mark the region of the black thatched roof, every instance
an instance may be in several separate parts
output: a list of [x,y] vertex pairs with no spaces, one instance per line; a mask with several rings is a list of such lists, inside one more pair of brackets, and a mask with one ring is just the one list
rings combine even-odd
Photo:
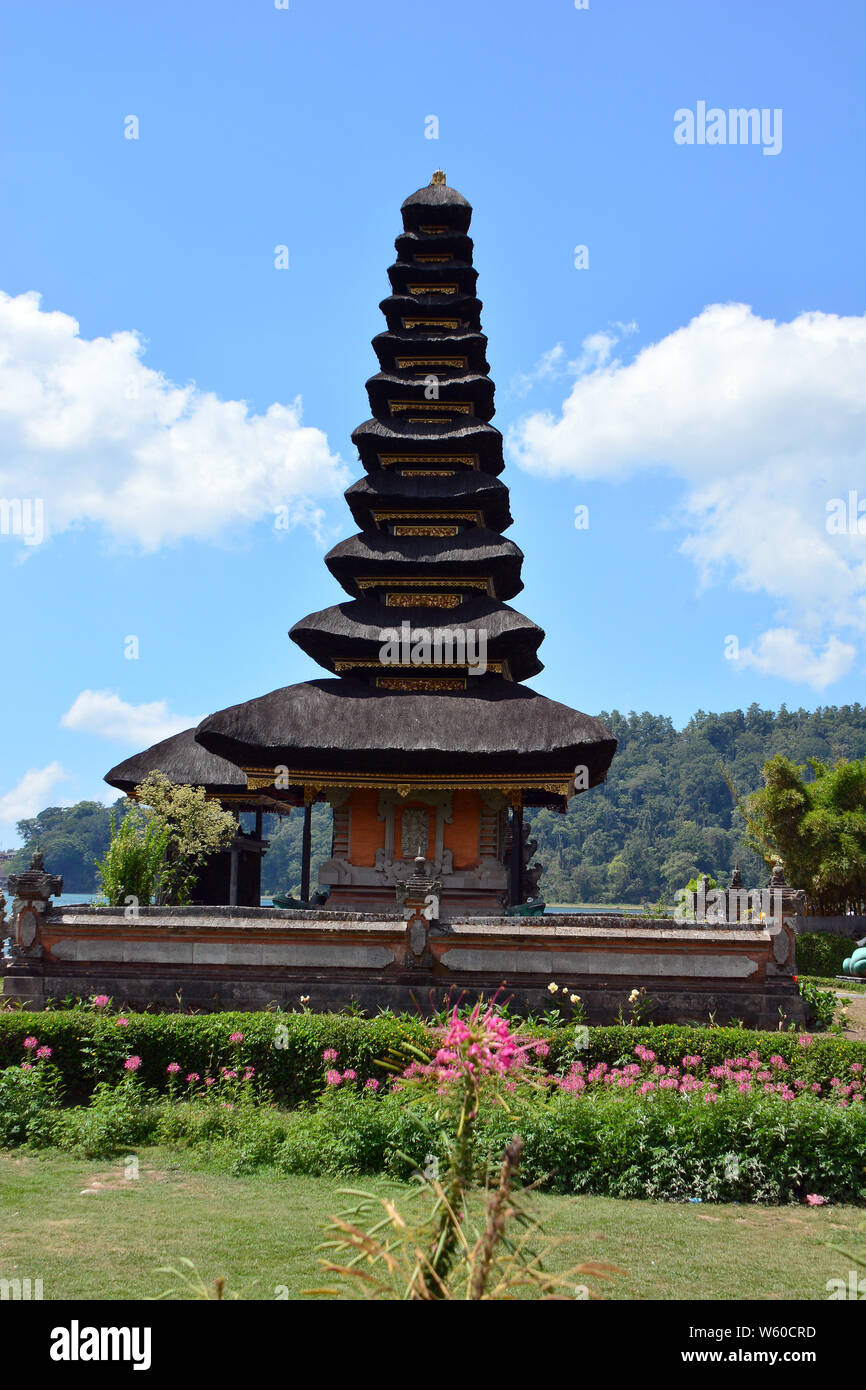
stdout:
[[[458,608],[446,610],[417,607],[393,609],[369,598],[346,602],[310,615],[294,625],[288,634],[309,655],[327,669],[334,670],[334,661],[353,658],[370,661],[375,660],[385,640],[383,633],[389,629],[399,629],[405,620],[414,629],[422,628],[432,633],[460,628],[466,633],[485,634],[487,662],[508,661],[513,680],[522,680],[538,673],[544,667],[535,654],[544,636],[543,630],[512,608],[494,599],[473,597],[463,602]],[[480,651],[476,638],[475,652]]]
[[455,536],[439,537],[413,536],[395,536],[375,531],[361,533],[339,543],[324,557],[328,568],[348,593],[361,597],[362,591],[355,582],[362,577],[412,577],[424,575],[492,578],[497,596],[506,600],[515,596],[523,587],[520,573],[523,557],[522,551],[511,541],[483,528],[474,527]]
[[398,364],[398,359],[434,358],[439,357],[465,359],[467,371],[486,374],[490,371],[486,357],[487,337],[482,333],[452,333],[444,340],[441,333],[437,335],[414,333],[385,333],[376,334],[371,343],[383,371],[398,375],[414,376],[419,369],[415,367],[401,368]]
[[213,714],[198,727],[196,737],[209,749],[246,767],[288,767],[290,778],[294,772],[355,771],[440,776],[451,773],[500,775],[504,778],[519,778],[523,774],[566,776],[580,765],[588,767],[590,786],[604,780],[617,742],[601,722],[546,698],[524,686],[488,677],[469,678],[467,691],[456,698],[448,694],[391,693],[374,689],[352,678],[324,679],[289,686]]
[[493,426],[471,417],[465,421],[418,425],[393,421],[370,419],[356,428],[351,437],[358,450],[363,465],[368,471],[379,470],[379,455],[422,456],[468,454],[477,456],[481,469],[494,475],[501,473],[504,467],[501,432]]
[[[394,374],[379,373],[368,379],[366,385],[371,409],[376,416],[394,421],[399,429],[401,415],[408,414],[404,409],[399,415],[392,412],[391,402],[417,402],[417,413],[423,416],[427,403],[425,379]],[[488,421],[494,413],[494,384],[487,375],[464,373],[458,376],[448,371],[435,372],[438,394],[435,399],[441,402],[457,402],[470,403],[473,407],[471,417]]]
[[246,777],[235,764],[210,752],[195,739],[195,729],[190,728],[157,743],[149,748],[126,759],[111,769],[103,778],[107,783],[128,795],[153,771],[160,771],[176,785],[202,786],[211,794],[217,797],[246,790]]
[[389,331],[401,332],[420,320],[422,326],[424,321],[445,318],[455,320],[455,327],[463,332],[480,332],[482,304],[476,297],[462,295],[448,296],[438,293],[432,287],[427,296],[421,297],[391,295],[382,300],[379,306],[385,317]]
[[359,529],[372,530],[376,525],[372,513],[384,509],[421,509],[430,512],[440,509],[480,509],[489,528],[501,534],[513,523],[508,504],[509,492],[503,483],[486,473],[470,470],[448,477],[416,476],[402,472],[381,470],[352,484],[344,495]]
[[454,189],[443,183],[432,183],[426,187],[421,188],[404,200],[401,209],[403,224],[406,231],[421,230],[432,225],[445,227],[451,231],[464,232],[468,229],[472,213],[472,207],[465,198]]

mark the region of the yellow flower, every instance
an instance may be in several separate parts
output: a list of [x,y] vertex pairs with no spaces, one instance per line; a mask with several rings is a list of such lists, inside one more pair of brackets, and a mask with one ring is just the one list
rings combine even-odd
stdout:
[[558,987],[555,982],[551,982],[548,986],[548,991],[552,994],[556,994]]

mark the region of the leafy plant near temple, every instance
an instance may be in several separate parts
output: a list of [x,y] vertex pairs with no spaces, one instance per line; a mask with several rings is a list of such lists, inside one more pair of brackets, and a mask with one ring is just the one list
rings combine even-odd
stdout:
[[203,788],[173,784],[163,773],[153,772],[136,789],[136,798],[118,827],[111,815],[111,840],[105,856],[97,865],[102,894],[111,906],[123,906],[132,899],[144,906],[154,901],[175,906],[189,903],[197,869],[209,855],[228,845],[238,829],[234,817],[207,798]]
[[838,761],[833,765],[811,758],[806,761],[814,776],[806,781],[806,766],[799,766],[779,754],[763,765],[764,787],[738,803],[746,821],[748,842],[769,863],[776,854],[781,855],[789,884],[806,891],[809,911],[824,915],[866,911],[866,760]]
[[124,906],[132,900],[141,904],[149,904],[157,892],[170,834],[168,826],[158,821],[143,808],[133,804],[118,826],[113,811],[110,818],[110,842],[104,857],[97,861],[100,893],[110,906]]
[[157,824],[168,831],[167,847],[158,885],[158,900],[163,903],[182,904],[189,902],[191,890],[195,882],[195,872],[208,856],[226,847],[237,833],[237,823],[233,815],[208,798],[203,787],[173,784],[162,772],[152,772],[136,789],[136,799],[151,812]]

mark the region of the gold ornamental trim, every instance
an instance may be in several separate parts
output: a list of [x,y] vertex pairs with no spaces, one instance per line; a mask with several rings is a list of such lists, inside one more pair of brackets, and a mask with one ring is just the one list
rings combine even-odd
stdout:
[[482,526],[482,514],[480,510],[441,510],[437,508],[423,511],[415,510],[374,510],[372,514],[377,523],[385,521],[421,521],[460,520],[474,522],[477,526]]
[[428,464],[459,464],[471,469],[479,470],[479,459],[477,454],[378,454],[378,462],[383,469],[392,466],[403,466],[417,462]]
[[388,406],[392,414],[401,413],[410,410],[419,410],[439,412],[458,413],[470,415],[474,413],[474,402],[440,401],[416,400],[388,400]]
[[[380,660],[348,659],[334,659],[333,664],[335,672],[356,669],[386,669],[397,674],[420,671],[449,669],[462,670],[469,664],[465,661],[449,663],[437,662],[415,662],[408,666],[402,666],[397,663],[384,663]],[[487,670],[499,674],[504,674],[507,670],[507,662],[500,660],[486,662]]]
[[439,367],[446,366],[458,369],[468,369],[468,358],[464,356],[455,356],[453,357],[405,357],[395,358],[395,365],[400,369],[406,369],[424,367]]
[[426,470],[409,470],[403,469],[399,471],[403,477],[431,477],[456,476],[456,470],[450,469]]
[[414,525],[402,523],[404,524],[395,524],[393,531],[394,537],[417,537],[450,538],[459,535],[459,527],[455,525]]
[[[291,769],[280,778],[288,785],[299,786],[314,784],[323,790],[329,787],[371,787],[379,789],[421,788],[434,789],[496,789],[511,800],[515,793],[530,791],[545,791],[553,795],[568,797],[573,789],[573,772],[554,774],[547,773],[508,775],[500,773],[435,775],[400,772],[390,775],[380,773],[344,772]],[[260,785],[274,786],[275,768],[243,767],[242,771],[247,775],[249,786],[254,780]]]
[[452,593],[431,593],[396,592],[385,595],[385,606],[398,608],[427,607],[445,609],[451,609],[459,607],[462,601],[461,595]]
[[417,264],[438,264],[445,263],[452,259],[450,253],[414,253],[414,262]]
[[419,225],[419,229],[422,233],[435,235],[445,233],[450,229],[446,226],[438,225]]
[[402,588],[419,586],[454,589],[470,588],[481,589],[489,596],[495,597],[492,577],[479,578],[457,577],[450,578],[428,577],[413,578],[401,576],[399,577],[360,577],[355,581],[359,588],[363,590],[378,588]]
[[450,691],[465,690],[467,686],[467,678],[447,678],[400,677],[382,676],[375,681],[378,689],[409,692],[438,691]]
[[459,320],[455,318],[411,317],[403,317],[401,321],[403,328],[410,330],[418,328],[432,327],[449,330],[457,330],[461,325]]
[[444,283],[433,285],[408,285],[407,288],[409,294],[413,296],[421,296],[444,295],[449,296],[457,294],[459,288],[456,283]]

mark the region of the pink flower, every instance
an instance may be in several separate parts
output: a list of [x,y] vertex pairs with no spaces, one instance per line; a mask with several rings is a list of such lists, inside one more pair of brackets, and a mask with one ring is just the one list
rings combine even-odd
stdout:
[[32,1064],[28,1062],[21,1063],[21,1070],[28,1072],[34,1069],[33,1068]]
[[38,1038],[31,1036],[29,1036],[24,1039],[23,1045],[26,1050],[31,1050],[38,1047]]
[[229,1041],[235,1043],[242,1042],[244,1036],[242,1032],[236,1031],[231,1034]]
[[549,1055],[550,1049],[548,1044],[544,1041],[540,1041],[535,1044],[534,1049],[535,1054],[541,1057],[545,1057]]
[[339,1086],[343,1078],[342,1078],[338,1070],[330,1069],[326,1072],[325,1079],[326,1083],[330,1086]]
[[246,1081],[250,1080],[255,1073],[255,1068],[251,1066],[247,1066],[244,1071],[243,1080]]
[[94,996],[92,1002],[95,1008],[104,1008],[108,1006],[110,997],[104,994],[99,994],[101,995]]
[[327,1049],[321,1054],[324,1061],[336,1061],[338,1056],[336,1049]]
[[132,1055],[126,1059],[123,1065],[125,1070],[132,1072],[136,1072],[141,1067],[141,1057],[137,1055]]
[[223,1079],[230,1080],[237,1079],[237,1073],[236,1071],[223,1068],[222,1073]]
[[355,1080],[357,1077],[357,1072],[353,1069],[349,1068],[344,1071],[342,1080]]
[[52,1050],[50,1046],[43,1046],[38,1048],[35,1054],[37,1058],[46,1060],[52,1056]]
[[181,1068],[179,1064],[175,1062],[169,1063],[166,1069],[169,1074],[176,1074],[180,1072]]
[[813,1040],[811,1035],[804,1034],[799,1036],[798,1037],[798,1045],[803,1048],[811,1046]]
[[380,1082],[374,1078],[369,1078],[364,1084],[365,1089],[373,1091],[377,1091],[380,1086]]
[[204,1084],[208,1087],[212,1086],[217,1083],[215,1083],[215,1078],[211,1077],[207,1077]]
[[186,1078],[187,1082],[191,1084],[196,1083],[200,1081],[200,1075],[194,1072],[190,1072]]
[[118,1017],[115,1021],[115,1026],[125,1027],[129,1026],[129,1019],[125,1017]]
[[814,1206],[822,1206],[826,1204],[827,1200],[824,1196],[812,1193],[814,1194],[807,1194],[805,1200],[807,1205]]

